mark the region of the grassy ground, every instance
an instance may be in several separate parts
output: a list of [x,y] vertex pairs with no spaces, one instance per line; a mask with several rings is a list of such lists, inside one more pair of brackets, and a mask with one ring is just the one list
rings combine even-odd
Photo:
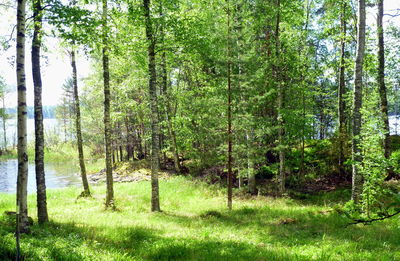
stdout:
[[[146,181],[135,183],[125,183],[115,184],[116,201],[118,212],[105,211],[103,206],[105,189],[103,185],[93,187],[94,197],[87,199],[75,199],[81,189],[71,188],[48,191],[48,204],[51,223],[43,227],[33,225],[31,234],[22,236],[22,252],[26,260],[400,260],[400,218],[395,218],[368,226],[358,225],[345,228],[348,220],[328,210],[332,206],[349,195],[347,191],[340,191],[309,198],[305,200],[261,198],[235,199],[234,208],[230,213],[225,207],[225,192],[218,188],[189,180],[183,177],[179,177],[160,181],[162,213],[150,213],[150,183]],[[0,260],[13,259],[15,252],[12,219],[6,215],[0,214]],[[0,193],[0,213],[14,208],[14,195]],[[35,195],[29,197],[30,213],[35,220]]]

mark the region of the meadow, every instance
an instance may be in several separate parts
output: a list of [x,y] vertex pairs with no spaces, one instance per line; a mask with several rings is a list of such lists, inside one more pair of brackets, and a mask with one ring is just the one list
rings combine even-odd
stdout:
[[[347,226],[350,221],[333,210],[335,205],[346,201],[351,193],[347,190],[341,190],[313,195],[304,195],[303,199],[285,198],[252,197],[236,192],[233,211],[226,210],[225,190],[215,185],[211,185],[182,176],[160,180],[160,188],[162,213],[154,213],[150,212],[150,182],[115,183],[116,205],[118,210],[114,211],[104,209],[105,185],[92,186],[93,198],[77,198],[81,188],[73,187],[48,191],[48,206],[51,222],[43,226],[33,225],[30,234],[22,235],[21,242],[22,253],[24,260],[400,260],[400,234],[399,217],[367,225],[362,224]],[[11,260],[15,258],[14,218],[3,213],[15,209],[15,194],[0,194],[0,260]],[[36,222],[36,198],[33,193],[29,198],[29,214]]]

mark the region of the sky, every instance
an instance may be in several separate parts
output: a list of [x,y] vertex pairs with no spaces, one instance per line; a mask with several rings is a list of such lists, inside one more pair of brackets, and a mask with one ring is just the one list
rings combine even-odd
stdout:
[[[68,78],[72,76],[72,71],[70,63],[70,59],[66,52],[65,48],[60,47],[59,41],[52,37],[48,36],[44,38],[46,50],[42,50],[41,68],[42,70],[43,98],[43,105],[59,105],[62,94],[62,86]],[[6,107],[15,107],[17,103],[16,82],[16,75],[15,68],[13,63],[15,55],[15,43],[14,39],[10,43],[11,47],[5,51],[0,49],[0,75],[5,79],[6,83],[13,91],[6,96]],[[31,39],[27,36],[26,47],[26,60],[25,64],[27,91],[27,100],[28,106],[33,106],[33,86],[31,62]],[[0,6],[0,15],[3,19],[0,23],[0,36],[10,40],[10,33],[13,29],[15,22],[15,10],[5,12]],[[86,56],[78,54],[77,61],[78,78],[81,80],[89,74],[90,68],[90,63]],[[13,36],[15,39],[15,30]]]
[[[44,105],[56,105],[60,103],[62,92],[62,86],[66,80],[71,76],[72,72],[69,59],[64,49],[59,46],[59,41],[51,37],[47,37],[44,39],[47,50],[41,53],[47,58],[42,59],[43,104]],[[17,96],[15,91],[16,87],[16,75],[13,63],[15,52],[15,41],[10,41],[11,47],[6,51],[0,50],[0,75],[5,78],[7,85],[15,90],[6,96],[6,107],[14,107],[17,103]],[[0,14],[1,18],[0,29],[0,35],[9,39],[15,23],[15,10],[10,10],[6,12],[0,6]],[[33,106],[33,84],[31,75],[30,48],[31,43],[29,38],[26,43],[26,72],[27,94],[27,101],[29,106]],[[78,72],[78,77],[80,80],[88,75],[90,71],[90,61],[85,57],[78,54],[77,60]],[[394,9],[400,9],[400,0],[385,0],[385,13],[395,14],[396,12],[389,12]],[[368,8],[367,22],[370,26],[374,26],[376,21],[376,8]],[[390,21],[400,25],[400,17],[393,18],[386,15],[384,23]],[[10,1],[15,4],[16,1]],[[15,31],[13,36],[15,38]]]

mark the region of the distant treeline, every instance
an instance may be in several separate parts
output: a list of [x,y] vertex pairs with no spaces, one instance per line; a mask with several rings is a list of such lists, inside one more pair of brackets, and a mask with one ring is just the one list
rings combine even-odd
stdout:
[[[57,106],[43,106],[43,115],[44,119],[55,119],[55,113]],[[27,111],[28,109],[28,117],[29,119],[33,119],[34,117],[34,107],[32,106],[28,106]],[[17,111],[17,108],[7,108],[6,110],[7,114],[12,115],[16,115]]]

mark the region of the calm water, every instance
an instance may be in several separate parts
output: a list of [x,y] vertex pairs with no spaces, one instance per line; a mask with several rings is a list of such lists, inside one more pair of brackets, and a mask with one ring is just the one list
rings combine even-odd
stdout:
[[[64,138],[64,132],[63,132],[59,123],[57,119],[43,119],[45,136],[52,135],[60,136],[60,139],[63,140]],[[15,119],[10,119],[6,121],[6,131],[8,147],[13,145],[16,144],[17,140],[17,120]],[[28,141],[33,141],[34,139],[34,119],[28,119],[27,122],[27,127]],[[1,126],[1,140],[0,144],[3,145],[3,130]]]
[[[60,188],[70,186],[76,186],[81,184],[80,177],[75,174],[80,172],[78,166],[73,166],[65,164],[45,163],[46,184],[47,188]],[[6,161],[0,161],[0,192],[6,192],[11,193],[16,191],[17,171],[18,167],[17,160],[8,160]],[[28,193],[36,192],[35,165],[30,163],[29,166],[28,189]]]
[[400,135],[400,115],[396,116],[389,116],[390,132],[393,135]]

